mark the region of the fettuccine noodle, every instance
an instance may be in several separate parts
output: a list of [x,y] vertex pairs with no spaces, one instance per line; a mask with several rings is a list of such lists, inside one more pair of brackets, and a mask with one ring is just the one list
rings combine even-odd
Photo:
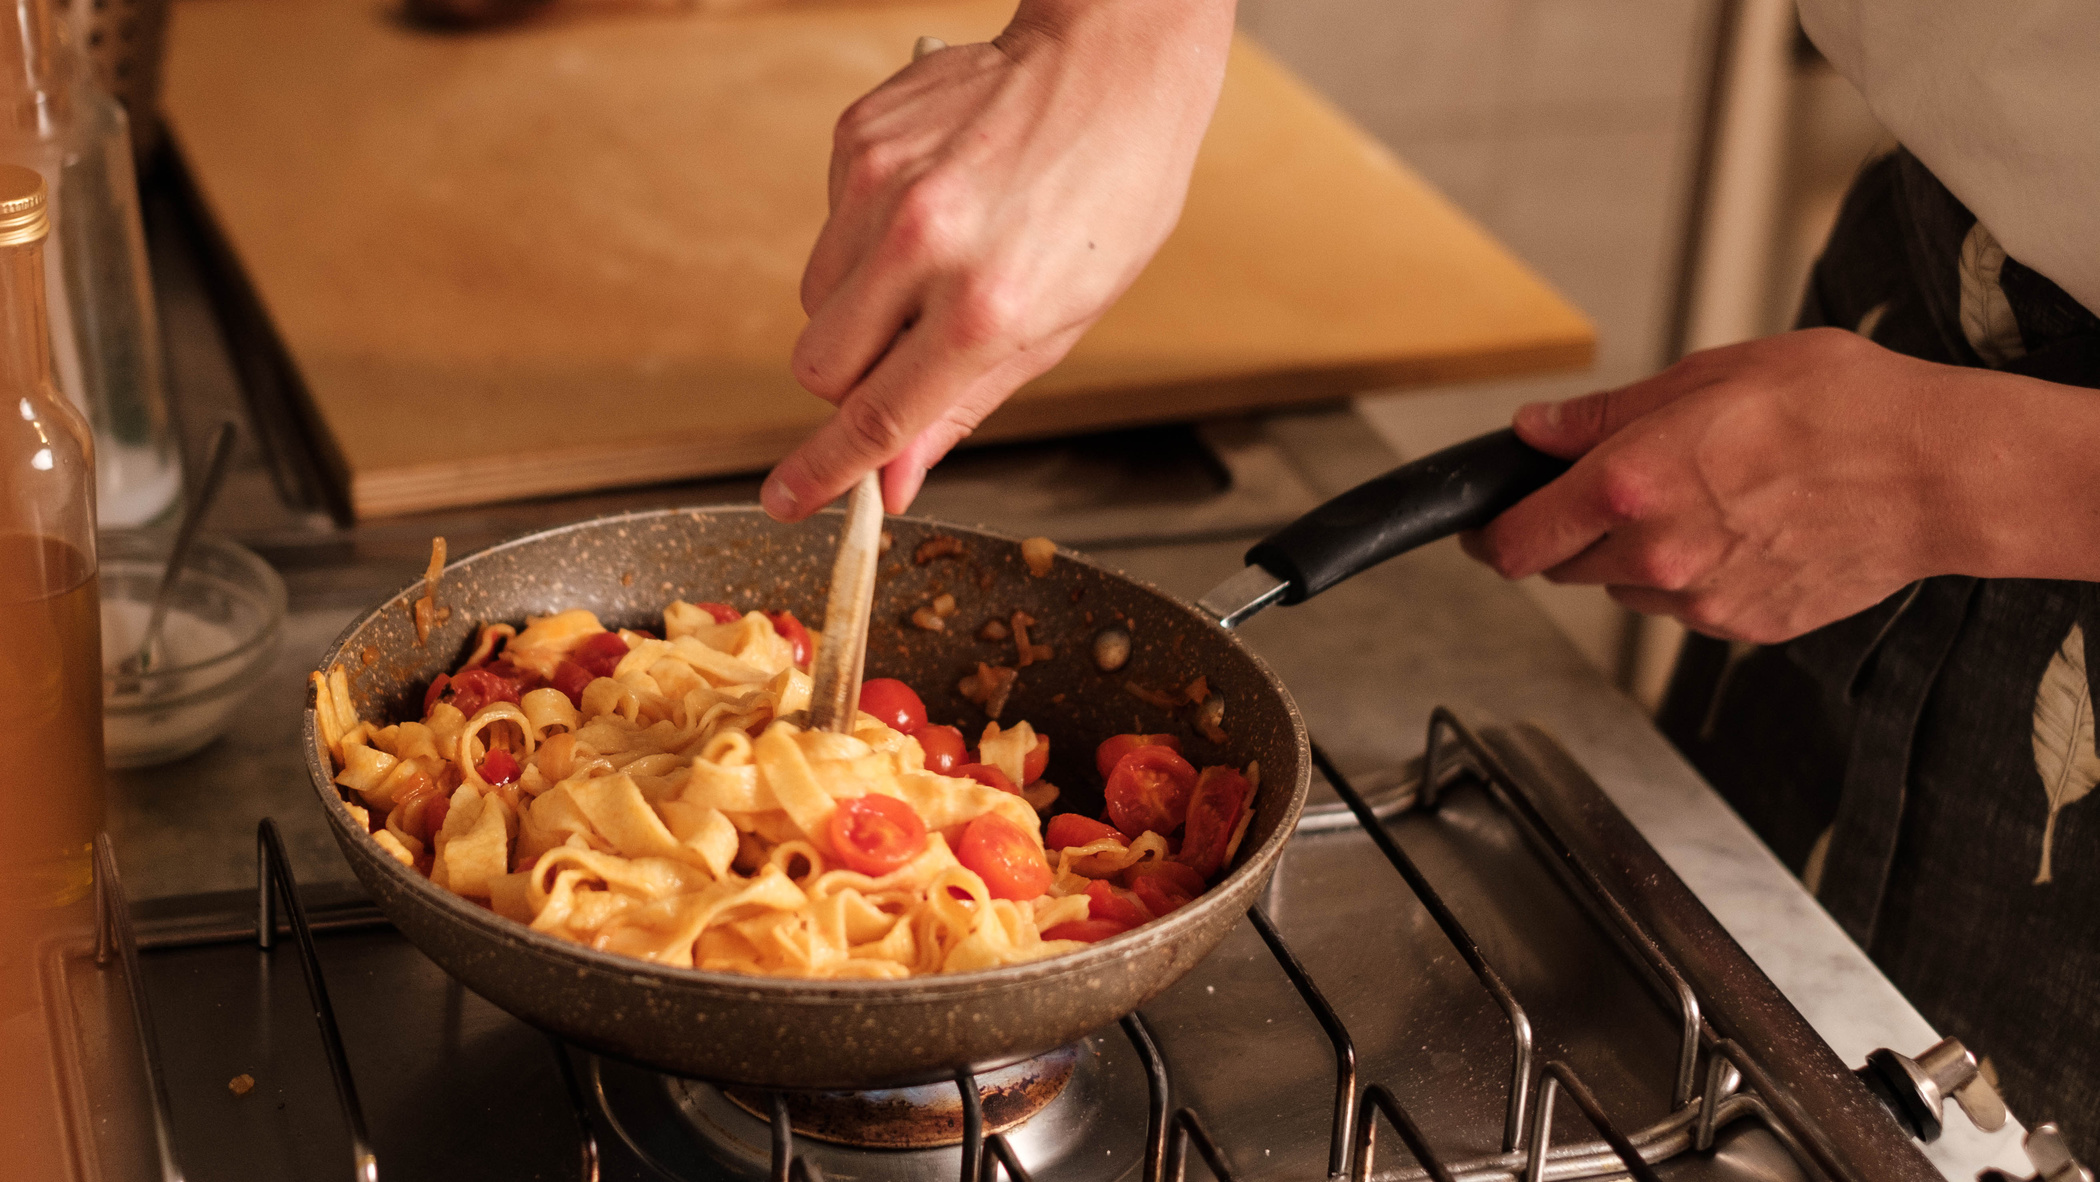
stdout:
[[[573,654],[606,630],[584,610],[485,628],[473,655],[422,720],[382,726],[356,717],[342,668],[315,675],[317,720],[351,809],[381,849],[441,887],[546,934],[663,965],[808,978],[889,978],[996,967],[1084,947],[1042,932],[1087,917],[1091,881],[1167,855],[1167,842],[1154,833],[1127,844],[1044,853],[1038,812],[1024,796],[929,770],[919,741],[861,713],[850,736],[803,730],[780,717],[807,707],[811,687],[789,641],[758,611],[726,623],[685,602],[665,610],[663,639],[625,630],[626,653],[608,675],[591,677],[575,696],[550,684],[522,690],[515,701],[470,699],[470,672],[497,662],[559,686]],[[842,801],[874,793],[906,802],[927,829],[923,849],[879,877],[848,869],[832,846],[832,817]],[[987,814],[1007,818],[1057,870],[1045,892],[1032,899],[999,898],[954,852],[966,827]],[[1036,734],[1023,723],[985,732],[982,760],[1011,766],[1015,784]]]

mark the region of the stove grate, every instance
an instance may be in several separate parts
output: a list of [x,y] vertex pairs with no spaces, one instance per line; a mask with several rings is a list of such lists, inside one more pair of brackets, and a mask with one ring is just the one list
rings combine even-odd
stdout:
[[[1618,1128],[1574,1069],[1562,1059],[1536,1066],[1532,1021],[1470,933],[1362,795],[1316,745],[1315,764],[1504,1014],[1511,1033],[1511,1067],[1501,1155],[1453,1164],[1438,1157],[1405,1105],[1383,1082],[1359,1089],[1356,1050],[1348,1029],[1261,906],[1248,909],[1249,921],[1332,1043],[1337,1068],[1328,1177],[1363,1182],[1373,1174],[1378,1116],[1393,1127],[1416,1164],[1391,1176],[1447,1182],[1485,1176],[1532,1182],[1618,1175],[1655,1182],[1654,1163],[1687,1151],[1711,1149],[1719,1128],[1747,1118],[1767,1128],[1796,1160],[1835,1182],[1858,1182],[1859,1176],[1804,1107],[1739,1042],[1716,1035],[1679,967],[1551,821],[1535,793],[1479,734],[1442,707],[1431,718],[1423,770],[1412,808],[1434,812],[1440,794],[1465,775],[1478,780],[1618,943],[1683,1029],[1669,1116],[1630,1135]],[[265,818],[258,826],[258,899],[254,939],[267,952],[277,936],[277,899],[282,899],[351,1142],[356,1182],[377,1182],[378,1170],[303,902],[275,822]],[[184,1182],[172,1143],[170,1105],[138,962],[139,945],[107,835],[97,838],[97,966],[122,962],[153,1100],[153,1120],[164,1182]],[[1168,1065],[1141,1013],[1120,1023],[1146,1069],[1149,1104],[1142,1182],[1183,1182],[1192,1149],[1219,1182],[1238,1182],[1229,1159],[1193,1107],[1173,1107]],[[986,1134],[975,1076],[965,1068],[954,1075],[964,1106],[962,1182],[1033,1181],[1005,1135]],[[599,1150],[588,1100],[563,1040],[548,1035],[578,1127],[578,1176],[588,1182],[599,1179]],[[818,1170],[796,1154],[785,1096],[776,1092],[772,1107],[771,1182],[815,1182]],[[1553,1146],[1552,1129],[1560,1096],[1569,1097],[1601,1141]],[[202,934],[192,940],[156,941],[156,947],[223,939]],[[1702,1087],[1696,1087],[1701,1052],[1708,1061]]]

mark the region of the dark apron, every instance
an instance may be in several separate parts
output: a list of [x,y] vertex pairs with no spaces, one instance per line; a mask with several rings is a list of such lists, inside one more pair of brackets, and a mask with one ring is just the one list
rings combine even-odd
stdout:
[[[2082,1160],[2100,1158],[2100,794],[2082,799],[2100,780],[2092,687],[2100,669],[2100,586],[2078,582],[1941,577],[1920,581],[1863,613],[1784,644],[1753,649],[1695,636],[1687,643],[1658,722],[1933,1024],[1990,1060],[2012,1111],[2027,1121],[2059,1120]],[[1999,251],[1971,214],[1907,151],[1870,164],[1853,187],[1810,283],[1799,324],[1851,328],[1896,351],[1935,362],[1996,368],[2078,386],[2100,387],[2100,320],[2049,281]],[[2089,495],[2100,501],[2100,456],[2095,456]]]

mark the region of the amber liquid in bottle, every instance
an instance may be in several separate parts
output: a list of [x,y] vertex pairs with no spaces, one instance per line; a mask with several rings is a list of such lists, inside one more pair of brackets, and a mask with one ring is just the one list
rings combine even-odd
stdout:
[[91,883],[91,845],[103,816],[103,737],[101,727],[101,657],[97,583],[90,560],[69,543],[48,537],[0,533],[0,716],[15,735],[0,788],[0,870],[8,897],[35,906],[67,902],[84,894]]
[[102,670],[95,554],[92,440],[85,421],[52,383],[41,253],[49,229],[45,185],[34,171],[0,164],[0,752],[0,912],[50,908],[82,898],[92,885],[92,843],[103,816]]

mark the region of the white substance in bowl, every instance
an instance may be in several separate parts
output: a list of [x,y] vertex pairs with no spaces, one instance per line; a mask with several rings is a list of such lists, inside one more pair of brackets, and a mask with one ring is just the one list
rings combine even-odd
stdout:
[[222,732],[253,688],[275,651],[284,609],[283,584],[268,566],[249,552],[223,540],[200,539],[188,567],[177,581],[150,672],[140,677],[118,678],[114,671],[139,649],[166,556],[149,537],[117,531],[103,534],[100,578],[104,681],[104,733],[107,764],[119,768],[143,767],[182,758],[206,746]]

